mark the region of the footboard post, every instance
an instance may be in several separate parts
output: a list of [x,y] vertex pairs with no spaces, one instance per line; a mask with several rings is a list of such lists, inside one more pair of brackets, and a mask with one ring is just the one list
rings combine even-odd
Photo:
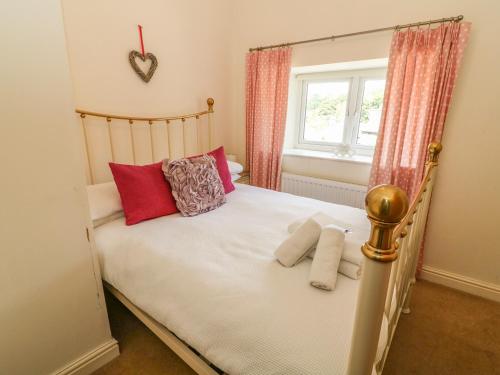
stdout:
[[369,240],[360,248],[365,256],[363,274],[359,291],[356,311],[354,328],[347,373],[349,375],[368,375],[372,373],[384,310],[388,285],[392,262],[397,258],[397,245],[392,238],[394,229],[404,217],[408,210],[408,198],[405,192],[399,188],[391,185],[379,185],[370,190],[366,197],[365,203],[368,217],[371,222],[371,231]]

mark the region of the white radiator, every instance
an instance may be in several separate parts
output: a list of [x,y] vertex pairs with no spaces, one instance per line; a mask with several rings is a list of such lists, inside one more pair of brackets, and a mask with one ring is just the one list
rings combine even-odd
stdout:
[[351,206],[363,209],[367,186],[351,184],[329,180],[315,178],[292,174],[284,172],[282,174],[281,191],[300,196],[312,198],[333,203]]

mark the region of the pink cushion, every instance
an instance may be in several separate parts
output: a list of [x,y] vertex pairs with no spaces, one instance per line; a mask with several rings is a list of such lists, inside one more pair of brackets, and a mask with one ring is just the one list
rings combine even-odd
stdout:
[[215,157],[208,155],[203,155],[198,157],[187,158],[170,161],[166,159],[163,163],[163,171],[172,189],[172,193],[177,203],[177,207],[183,216],[193,216],[210,211],[220,206],[226,202],[224,188],[216,167]]
[[[223,146],[220,147],[207,153],[215,158],[216,162],[216,166],[218,171],[218,173],[223,185],[225,194],[232,192],[235,188],[231,178],[231,173],[229,169]],[[190,157],[191,158],[202,156],[197,154],[196,156]]]
[[115,163],[109,163],[112,173],[120,195],[127,225],[132,225],[148,219],[164,216],[178,212],[169,184],[166,180],[162,171],[162,162],[141,166],[119,164]]

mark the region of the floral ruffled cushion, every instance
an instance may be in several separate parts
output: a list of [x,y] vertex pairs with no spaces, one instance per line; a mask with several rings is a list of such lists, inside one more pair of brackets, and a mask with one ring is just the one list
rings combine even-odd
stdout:
[[163,161],[162,169],[166,178],[171,186],[173,196],[176,202],[177,207],[183,216],[193,216],[210,211],[220,206],[226,202],[224,187],[218,173],[215,158],[208,155],[204,155],[188,159],[186,158],[171,161],[167,159]]

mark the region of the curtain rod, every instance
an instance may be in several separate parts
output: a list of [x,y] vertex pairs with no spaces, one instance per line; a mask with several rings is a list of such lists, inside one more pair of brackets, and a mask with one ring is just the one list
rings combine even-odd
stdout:
[[438,23],[451,22],[458,22],[464,19],[463,15],[458,16],[445,18],[413,23],[406,24],[374,29],[350,33],[335,35],[324,37],[312,39],[293,42],[270,45],[260,47],[250,48],[249,51],[261,51],[263,50],[281,47],[287,47],[295,45],[304,44],[323,41],[329,40],[333,40],[341,38],[361,35],[392,30],[399,30],[397,29],[416,27]]

